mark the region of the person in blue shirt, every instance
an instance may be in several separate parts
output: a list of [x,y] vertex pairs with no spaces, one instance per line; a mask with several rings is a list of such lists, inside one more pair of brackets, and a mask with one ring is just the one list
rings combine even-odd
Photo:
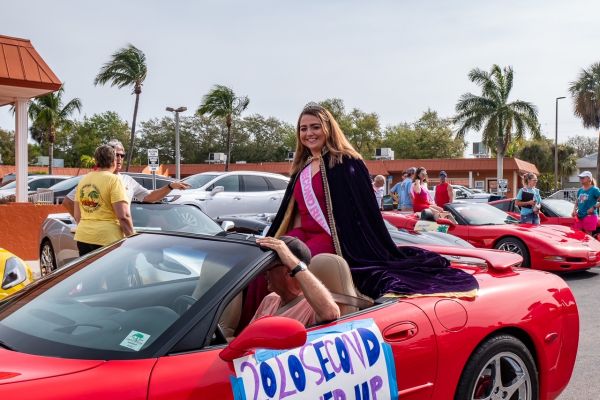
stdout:
[[405,211],[413,211],[412,192],[411,188],[412,184],[412,179],[416,171],[416,168],[412,167],[406,171],[406,177],[403,181],[396,184],[390,191],[392,193],[396,193],[399,197],[398,206],[398,210]]
[[591,235],[597,229],[598,221],[598,211],[600,195],[600,189],[596,188],[591,171],[584,171],[578,175],[582,186],[577,193],[577,198],[572,215],[577,218],[577,219],[573,227],[576,229],[581,230]]
[[[515,204],[520,207],[520,223],[525,224],[532,224],[539,225],[540,223],[539,212],[542,200],[538,189],[535,187],[538,180],[536,175],[532,173],[528,173],[523,176],[523,179],[525,186],[518,191]],[[524,195],[524,193],[531,193],[531,195]],[[528,199],[524,199],[525,196]]]

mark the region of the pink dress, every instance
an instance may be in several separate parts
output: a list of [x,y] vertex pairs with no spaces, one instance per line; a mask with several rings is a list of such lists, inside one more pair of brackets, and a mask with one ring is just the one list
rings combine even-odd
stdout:
[[[303,197],[301,186],[300,179],[297,179],[294,189],[294,198],[297,204],[301,222],[301,226],[292,229],[286,233],[286,235],[296,237],[304,242],[309,247],[312,256],[323,253],[330,253],[335,254],[335,250],[332,237],[313,219],[309,212]],[[327,217],[325,195],[321,173],[319,170],[311,179],[313,190],[323,213]]]
[[412,188],[414,196],[413,203],[413,210],[416,212],[420,212],[424,210],[425,209],[429,208],[430,203],[429,200],[429,195],[427,190],[423,188],[422,187],[420,193],[415,192]]

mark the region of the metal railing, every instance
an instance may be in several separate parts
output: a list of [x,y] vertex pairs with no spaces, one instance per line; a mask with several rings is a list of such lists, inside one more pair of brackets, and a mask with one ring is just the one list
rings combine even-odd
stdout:
[[45,189],[37,189],[36,193],[30,194],[28,196],[28,202],[36,204],[54,204],[54,194],[53,190]]

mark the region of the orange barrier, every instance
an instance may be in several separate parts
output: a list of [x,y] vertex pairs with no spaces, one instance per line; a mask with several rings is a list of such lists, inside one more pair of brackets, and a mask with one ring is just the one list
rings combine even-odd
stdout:
[[0,205],[0,247],[4,248],[25,260],[37,260],[39,257],[39,236],[40,228],[43,222],[49,214],[66,212],[66,209],[61,205],[43,205],[28,203],[9,203]]

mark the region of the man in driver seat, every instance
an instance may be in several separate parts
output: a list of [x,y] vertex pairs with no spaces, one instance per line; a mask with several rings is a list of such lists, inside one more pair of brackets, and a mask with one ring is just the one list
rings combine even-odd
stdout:
[[340,317],[340,310],[329,291],[307,268],[311,258],[310,249],[296,237],[282,236],[281,240],[271,237],[257,239],[257,243],[261,246],[276,251],[279,257],[278,262],[266,272],[268,290],[272,292],[262,300],[251,322],[258,318],[265,316],[283,316],[298,320],[306,326],[310,326],[320,322],[333,320]]

